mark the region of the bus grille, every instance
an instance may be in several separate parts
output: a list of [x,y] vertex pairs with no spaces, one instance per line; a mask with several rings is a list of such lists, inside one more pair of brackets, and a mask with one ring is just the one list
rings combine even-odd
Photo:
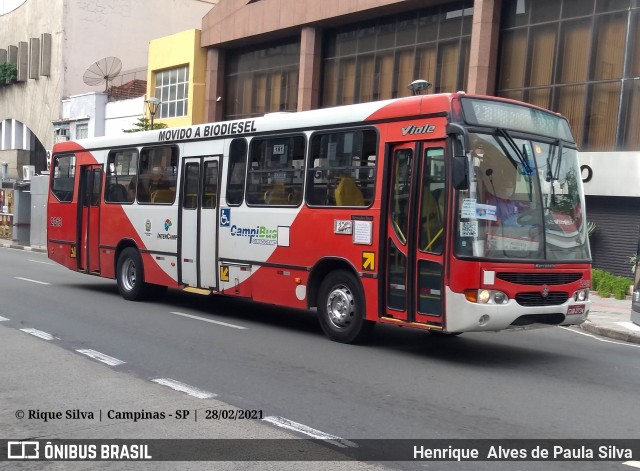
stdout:
[[568,297],[569,297],[567,292],[549,292],[547,296],[543,297],[541,292],[526,292],[516,294],[516,302],[523,306],[537,307],[540,306],[549,306],[560,305],[567,301]]
[[582,278],[582,273],[533,273],[511,272],[501,272],[496,275],[501,280],[516,284],[527,285],[560,285],[574,282]]

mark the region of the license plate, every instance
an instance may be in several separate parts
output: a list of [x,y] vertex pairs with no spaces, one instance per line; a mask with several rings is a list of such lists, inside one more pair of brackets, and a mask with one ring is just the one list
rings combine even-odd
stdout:
[[568,307],[567,315],[579,315],[584,313],[585,309],[585,305],[573,305]]

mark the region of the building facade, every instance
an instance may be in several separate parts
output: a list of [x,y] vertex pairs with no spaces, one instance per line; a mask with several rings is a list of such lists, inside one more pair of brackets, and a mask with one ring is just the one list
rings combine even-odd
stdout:
[[[151,39],[198,26],[202,18],[215,4],[217,0],[106,0],[101,2],[81,0],[3,0],[0,4],[0,69],[4,70],[11,63],[16,75],[7,83],[0,84],[0,161],[8,162],[10,178],[22,178],[22,165],[34,164],[38,173],[46,168],[46,150],[51,148],[56,139],[67,139],[71,128],[63,123],[62,100],[73,96],[107,90],[108,83],[104,82],[88,86],[83,79],[86,69],[97,61],[109,57],[116,57],[125,71],[146,66],[148,44]],[[83,132],[83,125],[95,130],[96,123],[86,116],[85,122],[78,120],[72,121]]]
[[158,98],[161,102],[154,115],[155,121],[164,123],[169,127],[183,126],[205,122],[204,115],[205,86],[206,54],[200,46],[201,36],[201,30],[193,29],[151,41],[149,45],[148,62],[147,95]]

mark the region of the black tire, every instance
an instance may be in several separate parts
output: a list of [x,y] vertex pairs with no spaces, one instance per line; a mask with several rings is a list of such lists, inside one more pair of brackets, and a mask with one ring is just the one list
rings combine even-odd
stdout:
[[318,293],[318,314],[321,327],[326,336],[333,341],[344,343],[356,343],[365,340],[375,326],[375,322],[365,320],[365,305],[361,284],[353,274],[345,270],[336,270],[328,274],[320,285]]
[[138,251],[135,248],[129,247],[123,250],[118,258],[116,272],[116,277],[118,289],[123,298],[132,301],[141,301],[147,299],[150,293],[150,285],[144,282],[144,270],[142,260]]

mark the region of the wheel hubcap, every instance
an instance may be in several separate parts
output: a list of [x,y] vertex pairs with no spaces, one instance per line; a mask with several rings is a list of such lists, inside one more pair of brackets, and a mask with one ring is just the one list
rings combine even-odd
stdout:
[[136,268],[135,264],[132,259],[128,259],[123,263],[122,270],[122,279],[124,288],[128,291],[132,291],[136,283]]
[[327,302],[327,311],[330,323],[337,328],[342,329],[348,327],[352,320],[355,312],[355,302],[352,294],[348,287],[342,285],[334,288],[328,297]]

